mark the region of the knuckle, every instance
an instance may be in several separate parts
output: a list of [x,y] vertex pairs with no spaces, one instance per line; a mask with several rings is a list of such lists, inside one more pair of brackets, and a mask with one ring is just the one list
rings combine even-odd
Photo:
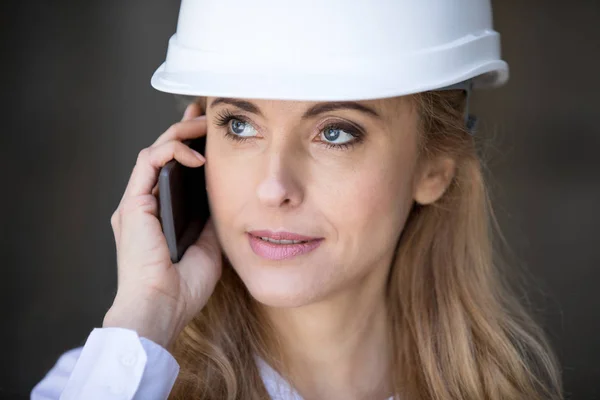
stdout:
[[186,147],[182,142],[177,140],[172,140],[174,141],[170,141],[169,144],[170,145],[172,149],[177,150],[175,149],[180,149]]
[[150,158],[151,150],[150,148],[144,148],[138,153],[137,162],[138,163],[144,162]]
[[113,229],[117,227],[119,222],[120,214],[119,209],[116,209],[111,216],[110,221],[111,225],[113,228]]
[[174,140],[172,140],[164,144],[165,151],[169,154],[170,157],[175,157],[181,154],[183,144],[181,142]]
[[178,137],[178,134],[182,126],[182,123],[180,122],[176,122],[169,127],[165,133],[166,136],[170,138],[174,138]]

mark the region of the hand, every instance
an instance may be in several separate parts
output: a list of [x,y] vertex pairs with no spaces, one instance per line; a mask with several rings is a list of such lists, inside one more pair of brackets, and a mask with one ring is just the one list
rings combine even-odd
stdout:
[[168,349],[181,331],[205,305],[213,291],[221,273],[221,252],[213,225],[209,220],[198,240],[188,249],[178,264],[171,263],[169,252],[158,216],[158,201],[155,195],[160,168],[173,159],[188,167],[201,167],[205,162],[204,157],[181,142],[207,134],[206,117],[194,118],[202,114],[199,105],[193,103],[186,109],[182,121],[173,125],[157,139],[153,145],[140,152],[123,197],[111,220],[116,243],[118,271],[118,290],[113,304],[104,318],[104,327],[121,327],[136,330],[139,335],[150,339]]

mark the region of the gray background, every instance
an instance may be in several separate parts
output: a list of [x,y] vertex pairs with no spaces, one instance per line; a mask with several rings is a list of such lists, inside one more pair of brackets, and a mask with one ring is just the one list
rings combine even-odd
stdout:
[[[5,0],[0,4],[0,32],[2,120],[0,151],[3,168],[1,192],[3,210],[0,235],[3,260],[1,337],[4,347],[0,375],[0,398],[23,398],[64,350],[81,345],[94,326],[99,326],[116,290],[115,257],[109,219],[119,200],[138,152],[180,117],[173,97],[153,90],[148,83],[152,73],[164,58],[168,38],[175,30],[179,1],[29,1],[13,2]],[[511,245],[516,261],[531,272],[531,296],[563,364],[567,396],[574,399],[600,399],[600,366],[598,271],[600,256],[597,240],[600,223],[600,188],[597,177],[600,170],[600,132],[597,115],[600,59],[600,1],[498,0],[494,2],[496,27],[503,35],[504,56],[511,66],[511,82],[500,90],[476,94],[474,108],[482,119],[488,142],[491,183],[501,224]]]

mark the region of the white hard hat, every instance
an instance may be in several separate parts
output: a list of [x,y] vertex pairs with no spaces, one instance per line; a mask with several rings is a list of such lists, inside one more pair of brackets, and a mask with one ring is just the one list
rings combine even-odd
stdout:
[[300,1],[266,0],[182,0],[176,33],[169,40],[166,60],[153,75],[151,85],[161,91],[182,95],[316,101],[362,100],[391,97],[444,88],[467,81],[473,88],[496,87],[508,80],[508,65],[500,58],[500,35],[493,30],[490,0],[304,0]]

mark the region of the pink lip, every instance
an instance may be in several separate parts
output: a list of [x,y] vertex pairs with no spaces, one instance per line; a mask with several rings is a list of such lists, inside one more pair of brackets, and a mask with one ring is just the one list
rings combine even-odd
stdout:
[[[248,232],[249,243],[254,253],[263,258],[276,261],[288,259],[308,253],[318,248],[323,240],[323,238],[310,237],[287,232],[274,232],[265,230],[263,231],[254,231]],[[303,243],[291,244],[278,244],[262,240],[261,237],[264,237],[275,240],[292,240],[303,241]]]

